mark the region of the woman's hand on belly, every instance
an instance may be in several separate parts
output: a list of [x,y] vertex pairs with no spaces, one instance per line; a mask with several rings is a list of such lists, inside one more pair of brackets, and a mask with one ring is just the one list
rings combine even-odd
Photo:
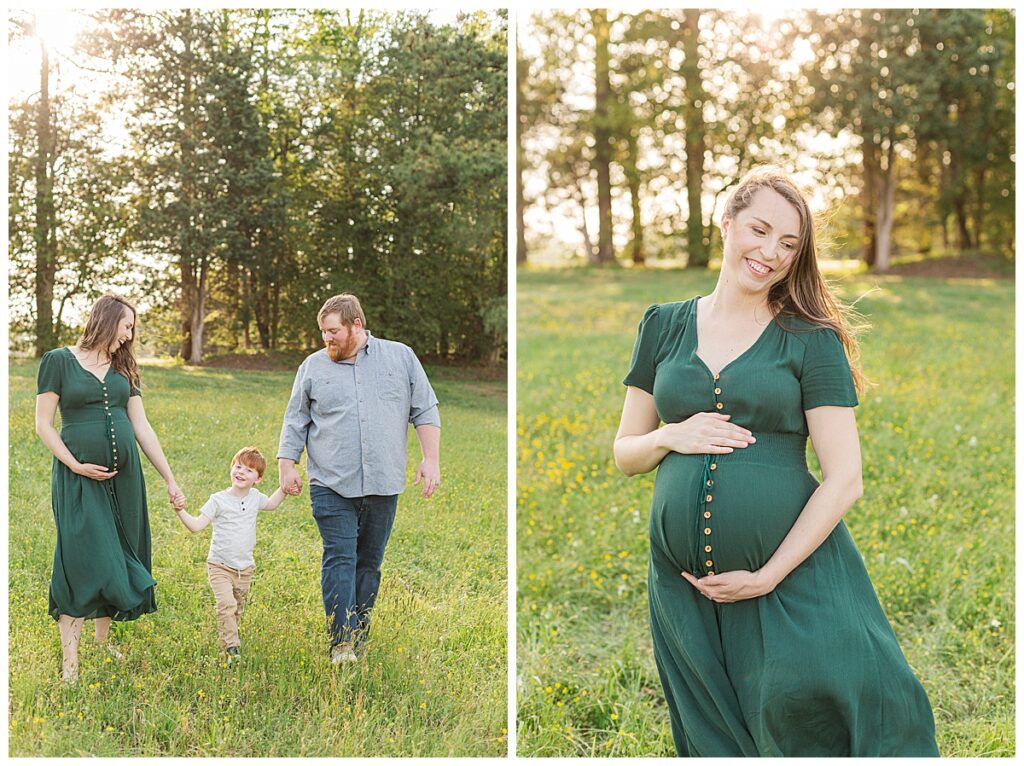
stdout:
[[105,466],[89,463],[80,463],[78,467],[74,469],[75,473],[90,479],[101,481],[109,479],[116,475],[119,471],[110,469]]
[[734,570],[704,577],[699,579],[685,571],[680,574],[704,596],[717,603],[730,603],[762,596],[774,590],[775,584],[768,581],[766,577],[760,572],[752,572],[744,570]]
[[667,424],[658,429],[658,446],[681,454],[727,454],[738,448],[745,448],[756,441],[749,429],[728,422],[731,415],[714,412],[702,412],[694,415],[682,422]]

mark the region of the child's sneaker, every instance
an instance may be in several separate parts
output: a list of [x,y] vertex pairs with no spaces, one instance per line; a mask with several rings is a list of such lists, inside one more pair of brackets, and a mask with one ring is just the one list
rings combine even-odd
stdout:
[[354,663],[358,661],[357,655],[355,653],[353,646],[350,642],[342,642],[332,647],[331,660],[332,664],[336,665],[344,663]]
[[236,646],[226,648],[227,660],[227,664],[229,667],[240,662],[241,659],[240,654],[240,647]]

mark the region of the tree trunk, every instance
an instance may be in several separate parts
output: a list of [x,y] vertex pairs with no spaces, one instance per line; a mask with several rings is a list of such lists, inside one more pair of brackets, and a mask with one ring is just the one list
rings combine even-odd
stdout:
[[195,292],[191,322],[192,337],[190,363],[196,365],[202,365],[203,343],[203,337],[205,322],[205,303],[207,295],[207,268],[205,264],[200,264],[198,271],[199,277]]
[[609,265],[614,263],[614,254],[612,232],[612,198],[610,172],[612,153],[611,107],[610,60],[609,46],[610,28],[606,9],[590,10],[595,40],[595,105],[594,128],[595,150],[594,165],[597,173],[599,222],[598,245],[596,260],[599,265]]
[[875,266],[878,248],[878,239],[876,223],[876,212],[878,208],[878,179],[881,172],[878,163],[878,148],[874,143],[871,135],[862,136],[863,180],[861,191],[861,199],[864,218],[864,241],[863,257],[866,264],[870,267]]
[[523,83],[527,74],[528,63],[519,57],[517,45],[516,70],[516,123],[515,127],[516,145],[516,225],[517,245],[516,264],[525,264],[527,260],[527,249],[525,237],[525,225],[524,221],[525,203],[523,176],[523,161],[524,153],[522,140],[523,124],[525,119],[524,107]]
[[243,344],[244,349],[248,350],[253,347],[250,328],[251,320],[250,313],[255,301],[255,291],[253,286],[254,276],[252,268],[239,268],[239,282],[242,289],[242,306],[239,317],[242,326]]
[[959,250],[964,251],[970,249],[971,245],[971,237],[968,225],[967,214],[967,203],[963,187],[957,189],[953,200],[953,204],[957,226]]
[[635,130],[631,126],[627,138],[627,147],[628,155],[626,161],[625,170],[631,201],[632,216],[631,229],[631,255],[634,266],[645,267],[644,234],[641,211],[641,177],[637,166],[638,160],[638,144]]
[[251,289],[252,293],[253,316],[256,324],[261,348],[268,351],[271,347],[271,334],[270,301],[269,289],[263,284],[257,284],[254,277],[250,277],[253,281]]
[[[918,142],[918,155],[916,165],[919,183],[922,189],[934,185],[934,179],[935,167],[932,160],[937,152],[934,141]],[[917,253],[928,254],[933,250],[933,245],[935,226],[927,224],[922,227]]]
[[[193,134],[195,115],[195,99],[191,55],[191,11],[187,8],[184,12],[186,35],[184,41],[182,85],[182,114],[183,122],[181,138],[182,196],[186,205],[191,209],[197,204],[194,188],[195,143]],[[193,358],[196,347],[194,334],[195,300],[198,289],[193,237],[190,232],[195,221],[191,220],[186,223],[189,229],[179,234],[179,260],[181,275],[181,310],[182,331],[180,356],[187,361]]]
[[595,265],[599,263],[597,256],[597,252],[592,240],[586,218],[587,204],[580,179],[576,177],[576,199],[580,207],[580,231],[583,239],[586,259],[588,264]]
[[985,206],[986,202],[985,188],[987,168],[985,165],[979,165],[975,171],[976,202],[973,228],[974,232],[973,241],[973,247],[979,251],[981,247],[981,240],[984,229]]
[[280,287],[279,283],[275,281],[271,288],[271,293],[269,315],[269,349],[276,349],[279,323]]
[[196,291],[196,282],[191,264],[183,258],[180,262],[181,284],[180,310],[181,320],[181,340],[179,354],[182,359],[189,360],[192,355],[193,340],[192,335],[193,302]]
[[951,211],[955,219],[958,239],[958,250],[963,251],[968,250],[972,244],[967,219],[968,193],[963,165],[960,155],[956,151],[950,150],[950,163],[949,167]]
[[703,172],[703,161],[706,148],[703,109],[706,98],[701,79],[699,55],[699,24],[701,11],[693,9],[686,9],[682,31],[684,59],[682,66],[686,92],[684,102],[687,203],[688,208],[687,227],[687,267],[705,268],[709,265],[710,253],[704,238],[702,202]]
[[51,169],[54,151],[54,139],[49,96],[49,60],[46,42],[39,36],[41,54],[40,75],[40,95],[36,119],[37,135],[37,154],[35,164],[35,217],[34,240],[36,251],[35,278],[35,293],[36,313],[35,332],[36,336],[35,353],[37,357],[56,346],[53,318],[53,295],[57,261],[55,230],[55,210]]
[[878,178],[879,205],[877,211],[877,248],[875,264],[875,272],[884,273],[888,272],[891,250],[891,238],[894,221],[894,198],[896,182],[894,147],[891,143],[887,151],[887,167],[882,170]]

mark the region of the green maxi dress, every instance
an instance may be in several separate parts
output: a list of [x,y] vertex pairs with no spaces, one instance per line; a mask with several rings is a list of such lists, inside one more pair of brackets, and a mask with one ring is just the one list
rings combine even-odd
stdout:
[[129,397],[141,394],[125,377],[111,367],[102,381],[83,368],[67,347],[49,351],[42,357],[38,375],[37,393],[57,392],[61,417],[61,439],[78,461],[111,467],[119,471],[112,479],[97,481],[76,474],[54,457],[51,478],[52,505],[57,533],[49,597],[49,613],[55,620],[62,614],[84,618],[110,617],[116,620],[130,620],[156,610],[154,587],[156,583],[151,574],[151,541],[144,479],[135,437],[126,409]]
[[821,546],[766,596],[721,605],[705,598],[680,575],[684,569],[699,577],[734,570],[757,570],[772,556],[818,485],[806,465],[807,426],[804,411],[824,405],[852,407],[858,404],[847,359],[836,333],[790,317],[769,324],[756,343],[715,375],[697,355],[696,299],[649,307],[641,322],[626,383],[652,394],[661,421],[680,422],[699,412],[721,412],[754,433],[757,443],[724,455],[668,453],[658,468],[650,517],[649,608],[656,661],[668,703],[675,746],[680,756],[937,756],[933,716],[926,693],[909,666],[880,605],[860,555],[844,523],[840,523]]

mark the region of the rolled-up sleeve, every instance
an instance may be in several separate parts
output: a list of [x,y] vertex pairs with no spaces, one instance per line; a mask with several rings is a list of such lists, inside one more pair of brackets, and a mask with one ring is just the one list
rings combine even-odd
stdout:
[[410,379],[410,387],[411,391],[409,421],[414,426],[428,425],[441,426],[437,397],[418,359],[412,350],[408,349],[407,363]]
[[303,362],[297,371],[291,394],[284,416],[277,457],[291,460],[298,462],[306,446],[307,434],[311,422],[310,409],[308,368],[307,363]]

